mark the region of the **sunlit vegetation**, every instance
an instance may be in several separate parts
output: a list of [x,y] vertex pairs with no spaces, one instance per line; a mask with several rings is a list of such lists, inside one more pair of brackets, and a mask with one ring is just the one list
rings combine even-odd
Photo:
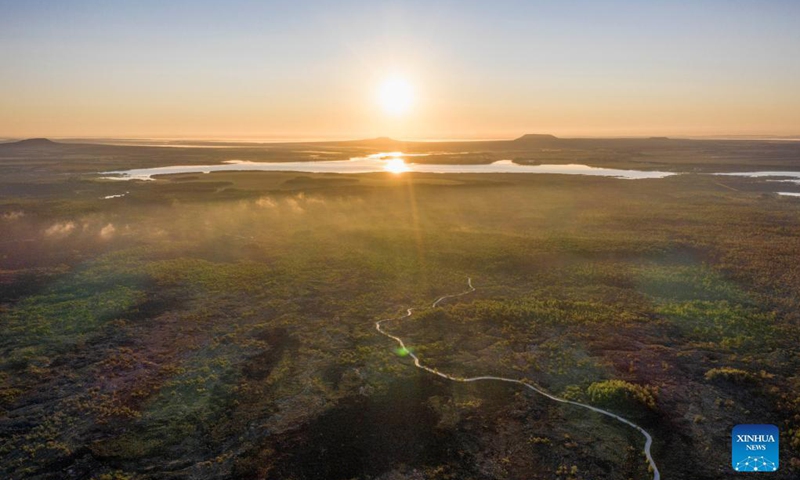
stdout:
[[719,368],[713,368],[707,371],[704,376],[708,380],[722,380],[737,383],[748,383],[756,381],[756,377],[751,374],[750,373],[740,369],[728,367],[723,367]]
[[629,403],[639,404],[651,409],[656,409],[657,388],[648,387],[644,387],[620,380],[610,380],[606,381],[592,383],[587,389],[587,394],[591,401],[598,404],[621,407],[625,407]]
[[[127,196],[105,201],[120,185],[82,176],[32,185],[26,198],[14,193],[22,177],[5,177],[0,205],[0,466],[3,478],[45,477],[65,470],[77,478],[414,478],[646,478],[640,436],[618,424],[506,385],[456,385],[411,368],[409,356],[374,331],[374,320],[401,316],[407,307],[420,308],[410,319],[388,324],[426,364],[456,375],[494,374],[524,379],[563,397],[603,406],[645,425],[656,440],[653,451],[666,478],[724,478],[713,466],[728,461],[727,426],[739,423],[776,423],[786,435],[786,460],[776,478],[791,478],[800,466],[798,382],[800,202],[720,187],[715,178],[692,176],[642,181],[549,176],[379,175],[345,176],[250,173],[188,176],[126,185]],[[462,291],[470,275],[478,291],[428,309],[436,296]],[[760,190],[756,179],[725,179],[741,190]]]

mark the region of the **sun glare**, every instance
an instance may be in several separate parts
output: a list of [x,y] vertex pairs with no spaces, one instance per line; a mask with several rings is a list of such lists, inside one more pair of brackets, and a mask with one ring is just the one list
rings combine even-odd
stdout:
[[410,109],[413,103],[414,97],[414,90],[410,83],[406,80],[400,77],[393,77],[384,81],[380,87],[378,93],[378,99],[381,106],[386,113],[397,116],[407,113]]
[[402,158],[393,158],[385,162],[384,169],[385,171],[395,174],[399,174],[410,170],[408,166]]

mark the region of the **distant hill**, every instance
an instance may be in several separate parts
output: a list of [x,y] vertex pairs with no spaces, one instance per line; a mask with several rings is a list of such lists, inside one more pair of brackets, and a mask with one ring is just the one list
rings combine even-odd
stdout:
[[13,142],[0,143],[0,147],[23,147],[44,148],[53,147],[61,145],[46,138],[31,138]]
[[554,135],[548,134],[526,134],[511,141],[518,143],[527,143],[540,142],[557,141],[560,139]]
[[467,151],[484,150],[495,150],[509,148],[525,148],[535,146],[545,146],[566,141],[553,135],[547,134],[527,134],[512,140],[459,140],[437,141],[408,141],[398,140],[388,137],[379,137],[368,139],[327,142],[319,142],[328,145],[369,148],[384,150],[420,151],[437,150]]

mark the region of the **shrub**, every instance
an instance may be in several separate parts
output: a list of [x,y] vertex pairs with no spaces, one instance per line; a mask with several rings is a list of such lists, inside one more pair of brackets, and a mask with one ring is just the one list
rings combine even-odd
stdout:
[[713,368],[707,371],[704,376],[708,381],[722,380],[734,383],[749,383],[755,381],[755,376],[743,370],[729,367],[723,367],[719,368]]
[[657,387],[635,385],[625,381],[616,379],[592,383],[587,389],[587,393],[589,398],[593,403],[618,406],[633,403],[643,405],[650,409],[656,409]]

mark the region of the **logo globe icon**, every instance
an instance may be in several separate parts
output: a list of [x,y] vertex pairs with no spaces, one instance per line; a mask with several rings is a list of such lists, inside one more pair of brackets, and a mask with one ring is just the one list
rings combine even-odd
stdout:
[[749,456],[737,463],[734,469],[741,472],[769,472],[776,471],[777,467],[774,462],[763,456],[752,457],[754,456]]

